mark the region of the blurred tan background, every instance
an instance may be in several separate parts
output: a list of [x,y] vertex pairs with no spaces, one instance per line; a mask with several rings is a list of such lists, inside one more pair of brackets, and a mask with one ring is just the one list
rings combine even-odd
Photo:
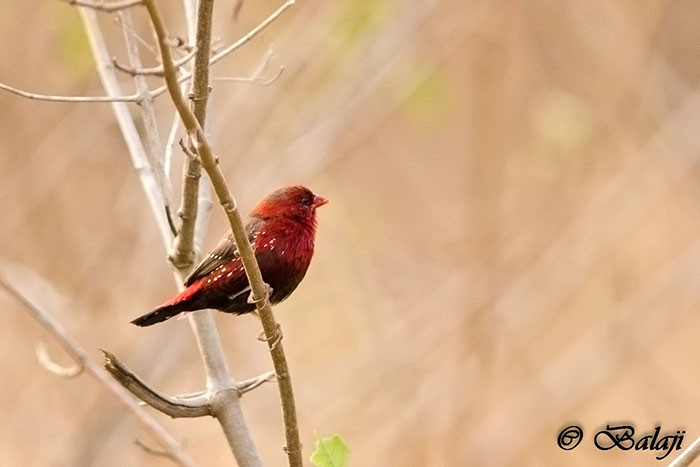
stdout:
[[[613,1],[320,1],[302,0],[262,34],[214,68],[213,76],[247,76],[271,43],[276,54],[268,75],[285,66],[282,78],[269,86],[216,82],[213,92],[213,139],[229,181],[245,211],[263,194],[285,183],[302,182],[333,201],[321,210],[316,255],[305,281],[292,298],[276,309],[294,378],[305,453],[311,455],[315,435],[341,434],[351,447],[351,466],[460,466],[661,465],[652,452],[597,451],[590,435],[608,422],[631,421],[640,432],[687,430],[683,447],[700,435],[700,338],[700,97],[695,89],[700,79],[700,6],[691,0]],[[0,92],[0,256],[44,277],[56,290],[28,281],[23,288],[48,309],[97,360],[99,347],[111,350],[156,387],[171,394],[200,390],[205,376],[187,321],[173,321],[142,330],[128,323],[175,291],[164,248],[108,104],[45,104]],[[0,466],[59,466],[171,465],[144,453],[132,440],[148,439],[130,414],[88,376],[66,381],[49,374],[34,359],[34,344],[45,340],[58,362],[70,363],[52,339],[3,291],[0,333]],[[103,95],[76,11],[56,1],[5,0],[0,18],[0,81],[37,93]],[[242,398],[246,419],[267,466],[283,466],[281,417],[275,385],[269,384]],[[231,368],[240,380],[271,368],[266,347],[254,339],[260,324],[251,317],[217,316]],[[218,426],[212,419],[174,420],[155,415],[203,466],[229,466],[234,462]],[[215,35],[228,45],[277,8],[281,1],[245,2],[238,22],[233,19],[233,1],[217,1]],[[560,428],[576,421],[584,427],[584,442],[566,453],[555,445]],[[100,16],[114,54],[125,61],[120,29],[109,15]],[[179,2],[162,2],[172,34],[186,35]],[[205,247],[211,248],[227,224],[215,207]],[[156,104],[164,137],[174,109],[165,95]],[[173,161],[173,193],[178,197],[182,155]]]

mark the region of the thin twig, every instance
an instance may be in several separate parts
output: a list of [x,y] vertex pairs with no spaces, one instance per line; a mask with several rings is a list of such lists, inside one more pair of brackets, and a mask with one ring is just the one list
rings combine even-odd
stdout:
[[249,77],[216,77],[212,78],[213,81],[226,82],[235,82],[259,84],[264,86],[268,86],[280,78],[284,70],[284,66],[281,66],[277,74],[270,78],[264,78],[262,75],[270,64],[273,56],[273,48],[269,47],[261,60]]
[[45,328],[61,345],[68,354],[77,362],[85,368],[86,372],[111,393],[134,414],[140,423],[177,462],[184,466],[195,466],[196,464],[169,433],[133,399],[129,393],[109,376],[102,368],[91,360],[85,351],[50,314],[38,306],[19,290],[0,273],[0,284],[5,290],[22,304],[25,310]]
[[[245,422],[240,405],[236,382],[228,367],[212,312],[206,310],[190,314],[189,320],[194,332],[199,349],[205,364],[206,376],[210,410],[220,424],[237,462],[240,467],[262,467],[262,462]],[[188,110],[198,129],[206,128],[207,107],[209,92],[209,65],[213,8],[213,0],[201,0],[197,3],[196,26],[192,23],[195,1],[187,0],[185,6],[188,19],[190,41],[195,43],[197,53],[195,57],[192,83],[190,91],[192,110],[185,104],[179,80],[173,80],[174,73],[165,79],[172,98],[174,91],[180,98],[180,103]],[[201,170],[199,159],[188,158],[186,162],[183,195],[183,209],[188,202],[185,212],[192,218],[184,219],[175,245],[186,259],[190,252],[195,252],[195,241],[201,243],[211,205],[209,184],[190,180],[189,186],[186,181],[193,176],[199,177]],[[162,62],[165,73],[175,70],[170,50],[167,46],[167,36],[164,23],[160,17],[163,34],[156,34]],[[187,273],[192,265],[186,263],[179,269],[180,275]],[[149,15],[158,10],[155,3],[149,2]],[[201,206],[204,212],[196,216]],[[187,131],[188,136],[192,144],[191,132]]]
[[[89,103],[141,102],[141,98],[140,94],[128,95],[90,96],[67,96],[40,94],[19,89],[0,82],[0,89],[4,90],[29,99],[54,102]],[[240,39],[214,55],[209,62],[211,66],[216,63],[252,39],[283,13],[287,9],[295,4],[295,0],[287,0],[284,4],[259,24]],[[164,86],[153,90],[149,90],[149,98],[156,98],[166,91],[168,87]],[[192,73],[185,73],[177,79],[179,83],[185,82],[192,78]],[[70,0],[61,0],[66,1],[70,2]]]
[[[275,374],[272,370],[257,376],[241,381],[235,384],[235,388],[240,395],[247,393],[267,382],[275,381]],[[209,395],[208,391],[197,391],[192,393],[180,394],[172,397],[175,401],[185,400],[194,403],[203,403],[208,400]]]
[[54,102],[81,103],[103,103],[126,102],[140,102],[141,96],[137,94],[130,95],[104,96],[68,96],[41,94],[27,91],[16,88],[4,83],[0,82],[0,89],[4,90],[19,96],[34,100]]
[[[295,0],[287,0],[287,1],[259,24],[238,40],[212,56],[209,62],[210,67],[217,63],[231,53],[244,45],[256,36],[274,21],[281,16],[282,13],[295,4]],[[182,83],[192,78],[191,72],[178,77],[178,82]],[[153,91],[153,93],[162,91],[162,87]]]
[[130,8],[143,4],[143,0],[126,0],[109,2],[96,0],[91,1],[83,0],[59,0],[71,5],[78,6],[106,12],[113,12]]
[[[195,148],[211,181],[220,203],[226,212],[234,239],[251,286],[253,298],[264,329],[276,373],[283,413],[285,428],[286,448],[289,465],[293,467],[302,467],[301,446],[290,374],[282,343],[273,346],[274,337],[278,331],[278,325],[274,318],[268,295],[269,289],[263,280],[234,198],[232,196],[227,183],[207,138],[196,117],[189,107],[178,86],[177,73],[167,41],[168,35],[164,20],[154,0],[144,0],[156,35],[165,73],[165,78],[169,93],[188,133],[194,142]],[[218,408],[213,400],[211,409],[215,412]],[[290,0],[287,4],[295,3]]]
[[269,78],[262,77],[258,76],[242,77],[213,77],[211,81],[222,82],[226,82],[247,83],[256,84],[264,86],[268,86],[276,81],[280,78],[284,71],[284,67],[282,65],[277,73],[273,77]]
[[295,0],[288,0],[276,10],[259,24],[248,32],[248,33],[238,40],[214,55],[209,63],[212,65],[228,55],[232,52],[241,47],[253,38],[260,32],[279,17],[282,13],[295,4]]
[[188,158],[193,159],[197,159],[198,157],[185,143],[183,139],[179,139],[178,144],[183,152]]
[[[115,57],[112,57],[112,63],[116,69],[133,76],[141,75],[148,76],[156,76],[163,77],[163,68],[160,66],[146,68],[139,66],[121,64]],[[188,63],[196,54],[196,48],[180,59],[176,60],[175,65],[179,68]]]
[[[152,45],[142,37],[134,30],[134,36],[137,42],[138,42],[146,49],[155,57],[160,57],[157,48]],[[121,25],[121,21],[118,15],[113,18],[116,25]]]
[[265,383],[274,381],[276,377],[275,372],[271,371],[260,375],[240,382],[235,386],[240,395],[244,394],[260,386]]

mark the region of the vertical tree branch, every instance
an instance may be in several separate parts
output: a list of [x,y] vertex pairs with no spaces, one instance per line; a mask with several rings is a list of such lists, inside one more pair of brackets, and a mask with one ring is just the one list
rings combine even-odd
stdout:
[[262,277],[235,201],[231,194],[226,181],[206,137],[196,117],[187,104],[178,85],[176,70],[168,43],[168,35],[164,20],[154,0],[144,0],[158,41],[158,45],[162,60],[166,85],[176,108],[182,119],[183,123],[194,143],[195,148],[211,180],[215,192],[228,217],[234,239],[252,289],[252,294],[266,334],[277,377],[285,425],[285,436],[287,444],[285,448],[290,466],[302,467],[301,451],[291,379],[282,344],[273,345],[273,341],[278,331],[278,325],[274,318],[269,300],[268,287],[263,281]]
[[[204,310],[193,314],[189,317],[205,366],[208,393],[210,393],[210,409],[220,424],[239,466],[257,467],[262,465],[255,446],[247,428],[240,405],[236,383],[228,367],[214,319],[210,311]],[[193,114],[201,129],[205,127],[209,92],[209,63],[211,51],[211,30],[213,11],[213,0],[199,0],[194,34],[196,51],[190,97]],[[195,254],[194,245],[200,186],[201,167],[199,161],[193,158],[186,158],[181,215],[183,222],[174,246],[173,263],[183,275],[191,268]],[[202,202],[210,204],[208,193],[208,185],[202,183]],[[176,83],[176,87],[181,96],[180,88]],[[161,44],[169,51],[167,45]]]
[[[204,349],[208,386],[219,389],[212,394],[212,410],[224,429],[226,436],[240,467],[260,467],[261,463],[244,421],[234,380],[228,371],[218,334],[212,316],[207,311],[194,314],[192,319],[200,349]],[[163,207],[162,195],[142,143],[128,109],[124,104],[114,105],[114,110],[130,152],[159,225],[166,245],[170,245],[172,236]],[[121,90],[113,69],[94,11],[81,8],[80,11],[102,82],[109,95],[121,95]],[[175,275],[181,287],[184,270]],[[206,197],[202,202],[205,207],[211,201]],[[210,27],[208,32],[204,28],[203,33],[210,35]],[[186,269],[192,266],[191,260]],[[193,201],[197,203],[196,194]]]
[[[209,63],[211,52],[211,28],[213,9],[213,0],[201,0],[198,4],[196,20],[195,45],[196,51],[190,97],[194,114],[201,127],[204,128],[207,111],[207,105],[209,93]],[[183,194],[181,207],[179,213],[182,220],[182,224],[174,245],[172,256],[172,262],[179,269],[189,268],[193,264],[194,256],[194,238],[198,206],[199,184],[201,173],[201,167],[199,161],[193,158],[186,158],[182,190]]]
[[198,208],[199,182],[201,175],[201,168],[199,162],[194,159],[186,158],[182,186],[182,195],[181,206],[178,212],[181,222],[178,234],[173,244],[173,249],[171,255],[171,260],[173,264],[177,269],[184,270],[191,268],[194,263],[195,257],[194,244],[195,228]]

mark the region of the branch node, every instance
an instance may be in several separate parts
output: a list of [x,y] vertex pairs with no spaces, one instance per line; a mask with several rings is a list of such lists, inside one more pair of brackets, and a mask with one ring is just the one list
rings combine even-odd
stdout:
[[135,396],[157,410],[173,418],[190,418],[211,415],[211,411],[209,405],[183,400],[177,400],[161,394],[150,387],[140,379],[115,357],[116,356],[105,350],[100,349],[104,355],[104,367],[121,385]]
[[[203,101],[204,100],[208,99],[209,96],[207,95],[199,96],[195,96],[194,93],[189,93],[188,95],[188,99],[193,102]],[[209,91],[211,91],[211,87],[208,87]]]
[[176,36],[177,37],[164,37],[161,43],[172,48],[176,48],[180,47],[182,43],[182,39],[180,37]]
[[179,143],[179,144],[185,155],[191,160],[200,162],[198,157],[184,142],[182,138],[180,138]]
[[247,392],[251,391],[256,388],[267,382],[275,380],[276,376],[273,370],[255,377],[240,382],[235,386],[239,394],[239,397]]

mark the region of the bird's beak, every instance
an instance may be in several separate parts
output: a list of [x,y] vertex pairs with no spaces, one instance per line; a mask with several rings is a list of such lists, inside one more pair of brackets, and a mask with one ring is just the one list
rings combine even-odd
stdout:
[[320,196],[315,195],[317,196],[314,196],[314,199],[312,204],[313,208],[317,208],[326,204],[330,201],[329,200]]

